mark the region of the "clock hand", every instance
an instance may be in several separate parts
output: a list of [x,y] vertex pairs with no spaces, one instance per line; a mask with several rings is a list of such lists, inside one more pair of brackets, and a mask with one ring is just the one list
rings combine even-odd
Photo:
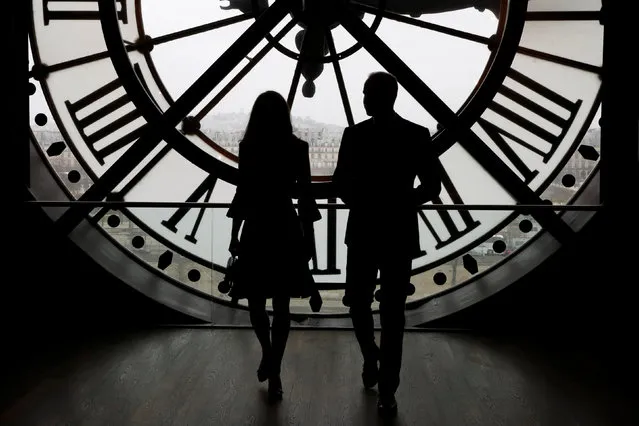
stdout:
[[[253,8],[254,0],[228,0],[229,4],[225,6],[220,5],[220,9],[224,10],[228,10],[237,9],[244,13],[251,13],[255,10]],[[257,7],[259,11],[265,10],[268,6],[267,0],[257,0]]]
[[337,81],[339,90],[346,116],[348,125],[351,126],[354,124],[354,120],[344,80],[337,56],[334,40],[330,30],[326,29],[325,36],[328,49],[331,56],[335,74]]
[[[542,200],[471,130],[469,126],[462,124],[455,113],[374,33],[348,9],[342,9],[340,22],[349,33],[388,71],[396,76],[401,84],[436,120],[452,131],[456,133],[463,148],[473,156],[487,172],[517,200],[525,204],[542,204]],[[571,238],[574,232],[569,225],[553,212],[548,210],[539,210],[532,212],[532,216],[558,240],[564,242]]]
[[[148,52],[158,45],[214,30],[255,18],[255,14],[249,13],[218,20],[201,25],[157,36],[152,38],[148,34],[144,37],[133,42],[125,41],[127,51],[133,51]],[[108,58],[110,53],[107,49],[98,53],[94,53],[84,56],[62,61],[51,65],[35,64],[29,72],[28,77],[38,80],[44,80],[48,74]]]
[[[80,197],[79,201],[93,201],[103,199],[159,144],[165,134],[177,133],[176,125],[214,89],[223,79],[285,16],[287,12],[286,6],[287,0],[276,0],[183,94],[163,114],[153,102],[135,102],[147,121],[141,137]],[[140,83],[135,74],[120,34],[115,3],[110,0],[101,0],[100,4],[101,22],[106,43],[111,49],[112,60],[126,90],[134,100],[149,98],[145,89]],[[69,233],[92,209],[91,205],[77,204],[68,208],[56,222],[57,229],[64,234]],[[170,140],[181,140],[179,137]]]
[[[245,67],[236,74],[234,78],[225,85],[225,87],[220,90],[213,99],[196,114],[194,116],[195,121],[199,123],[214,107],[218,105],[227,94],[251,71],[286,34],[288,34],[297,23],[297,19],[292,19],[287,25],[274,36],[272,42],[263,47],[254,57],[247,56],[246,58],[249,62]],[[183,124],[183,130],[186,130]],[[186,119],[184,124],[186,124]]]
[[[495,37],[489,37],[477,34],[411,17],[388,8],[381,9],[378,7],[365,4],[373,2],[373,0],[363,0],[352,3],[355,10],[383,17],[387,19],[455,37],[473,42],[480,43],[485,45],[492,50],[495,43]],[[517,52],[535,58],[553,62],[563,65],[568,66],[597,74],[601,73],[601,66],[597,66],[558,55],[556,55],[522,46],[517,46]],[[575,19],[589,19],[596,20],[600,18],[589,12],[570,12],[569,16]],[[549,19],[545,12],[531,12],[526,15],[526,21]],[[566,11],[560,15],[556,15],[557,19],[560,17],[567,19]],[[499,11],[494,11],[497,16]]]

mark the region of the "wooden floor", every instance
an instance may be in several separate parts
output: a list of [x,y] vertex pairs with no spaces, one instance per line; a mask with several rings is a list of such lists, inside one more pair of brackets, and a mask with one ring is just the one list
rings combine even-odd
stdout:
[[[5,397],[0,425],[110,425],[117,426],[140,425],[269,425],[327,426],[331,425],[368,426],[382,424],[376,413],[376,393],[363,391],[360,378],[361,360],[354,337],[350,331],[293,330],[291,334],[283,368],[284,401],[274,408],[265,403],[265,384],[258,383],[255,372],[259,357],[259,347],[251,330],[225,330],[170,328],[123,333],[91,341],[54,359],[34,365],[26,375],[15,374],[12,379],[3,383]],[[628,394],[612,384],[604,369],[586,357],[569,356],[552,348],[543,349],[497,337],[477,337],[460,333],[425,332],[407,332],[401,385],[397,395],[400,413],[394,424],[401,425],[578,426],[594,425],[622,426],[639,424]]]

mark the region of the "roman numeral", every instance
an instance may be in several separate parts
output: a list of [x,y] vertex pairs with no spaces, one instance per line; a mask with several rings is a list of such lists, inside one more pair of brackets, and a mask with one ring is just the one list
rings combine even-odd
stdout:
[[[326,213],[326,269],[319,269],[317,255],[315,252],[312,259],[312,273],[318,275],[328,275],[339,274],[342,272],[337,267],[337,211],[333,209],[329,209]],[[334,204],[338,201],[334,198],[328,200],[328,204]]]
[[[438,232],[432,222],[428,218],[423,210],[419,210],[418,214],[437,243],[434,248],[439,249],[448,245],[459,239],[473,230],[480,225],[479,221],[473,218],[470,212],[466,210],[460,210],[456,213],[461,219],[462,224],[458,224],[453,218],[450,210],[437,210],[435,211],[439,219],[446,229],[446,233]],[[464,204],[462,199],[448,174],[447,174],[443,168],[441,170],[442,188],[447,194],[453,204]],[[443,204],[441,196],[433,200],[433,204]]]
[[[499,124],[491,121],[481,117],[477,122],[495,144],[523,177],[525,182],[529,183],[537,174],[538,170],[532,170],[526,162],[510,145],[506,138],[519,145],[542,159],[544,163],[550,159],[570,128],[581,106],[582,100],[571,101],[521,73],[511,68],[507,76],[512,80],[534,93],[536,98],[543,98],[543,105],[512,88],[506,82],[497,92],[514,103],[519,107],[525,108],[525,112],[516,112],[495,100],[487,108],[500,115],[505,121],[499,120]],[[537,124],[541,121],[548,122],[557,127],[554,131],[548,130],[548,126]],[[504,129],[506,122],[511,130]],[[538,143],[534,143],[532,139],[536,139]],[[545,146],[540,148],[540,143]]]
[[[43,0],[43,10],[44,24],[49,26],[49,22],[55,20],[100,20],[98,0]],[[118,20],[122,21],[126,25],[128,22],[126,0],[115,0],[119,7],[117,14]]]
[[[209,202],[218,178],[211,174],[199,185],[187,199],[186,202]],[[177,233],[179,223],[183,220],[186,215],[193,207],[186,206],[178,208],[168,220],[161,221],[162,225],[174,233]],[[206,209],[205,207],[199,207],[197,217],[190,233],[184,237],[186,240],[196,245],[197,241],[196,236],[201,223],[202,218]]]
[[[131,130],[127,129],[127,133],[121,135],[121,130],[135,120],[141,117],[141,113],[137,109],[126,93],[110,101],[104,102],[107,97],[118,89],[124,88],[118,79],[115,79],[86,96],[75,102],[66,101],[65,103],[78,130],[92,153],[102,166],[105,162],[106,157],[120,150],[139,138],[143,127],[143,123]],[[94,129],[99,121],[108,117],[111,121],[107,124],[103,124],[99,129],[89,131],[89,128]],[[93,111],[80,118],[85,111]]]

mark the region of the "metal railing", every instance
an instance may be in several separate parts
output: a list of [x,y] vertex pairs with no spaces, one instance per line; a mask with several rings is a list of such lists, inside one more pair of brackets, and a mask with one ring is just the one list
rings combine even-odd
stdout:
[[[193,208],[229,208],[231,203],[207,202],[184,202],[162,201],[117,201],[113,200],[101,201],[63,201],[29,200],[24,203],[45,207],[70,207],[74,205],[81,205],[88,207],[134,208],[180,208],[184,207]],[[577,204],[556,205],[551,204],[438,204],[424,204],[418,209],[425,210],[496,211],[504,211],[527,212],[541,210],[564,211],[597,211],[604,208],[603,204],[587,204],[583,205]],[[349,210],[345,204],[318,203],[317,208],[324,210]],[[392,206],[392,203],[371,203],[370,208],[385,206]]]

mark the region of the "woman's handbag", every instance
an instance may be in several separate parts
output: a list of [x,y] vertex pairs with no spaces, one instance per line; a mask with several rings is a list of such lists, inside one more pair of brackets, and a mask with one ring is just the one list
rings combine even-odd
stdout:
[[227,261],[227,265],[224,278],[220,282],[218,285],[218,290],[223,294],[228,294],[234,301],[238,300],[233,296],[233,288],[236,281],[237,274],[238,268],[237,256],[231,255]]

